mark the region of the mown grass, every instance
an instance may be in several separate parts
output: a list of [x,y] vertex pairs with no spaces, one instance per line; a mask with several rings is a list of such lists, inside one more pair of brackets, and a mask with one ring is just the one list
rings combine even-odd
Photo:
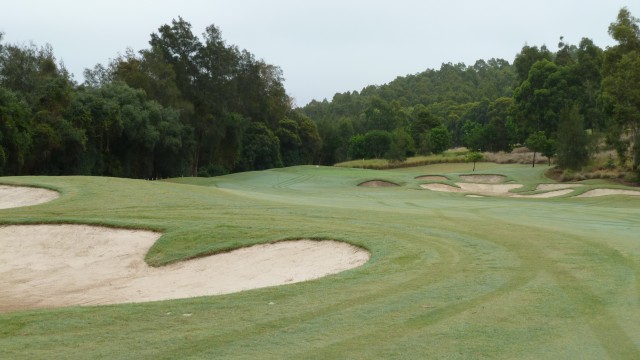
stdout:
[[[203,179],[181,178],[164,182],[84,177],[36,177],[0,178],[0,183],[42,186],[59,190],[63,197],[47,204],[27,208],[0,210],[0,223],[79,223],[150,229],[165,232],[147,256],[148,263],[159,265],[251,244],[295,238],[330,238],[349,242],[370,249],[373,258],[362,267],[314,281],[220,296],[147,303],[91,307],[72,307],[0,314],[0,358],[148,358],[351,359],[388,358],[508,359],[521,358],[640,358],[640,199],[617,196],[591,199],[563,198],[552,199],[468,198],[463,195],[420,190],[417,175],[446,175],[451,183],[459,180],[459,174],[471,173],[471,164],[459,163],[381,171],[327,167],[297,167]],[[478,164],[476,173],[501,174],[531,190],[540,182],[552,182],[543,176],[545,166]],[[393,188],[363,188],[356,185],[370,179],[388,180],[403,186]],[[600,180],[586,183],[579,191],[609,185]]]

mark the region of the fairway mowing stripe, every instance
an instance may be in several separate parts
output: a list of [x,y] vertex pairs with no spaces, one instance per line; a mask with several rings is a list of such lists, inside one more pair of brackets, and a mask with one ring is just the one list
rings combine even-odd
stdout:
[[[317,307],[303,313],[282,317],[272,320],[252,323],[251,329],[246,327],[210,337],[204,338],[196,342],[204,347],[209,346],[214,343],[229,344],[240,341],[245,341],[249,338],[263,336],[266,328],[270,331],[279,330],[290,327],[290,324],[300,324],[316,319],[323,314],[333,314],[350,311],[356,308],[360,307],[364,308],[374,306],[375,302],[383,305],[390,299],[397,298],[399,293],[409,292],[407,296],[415,296],[414,291],[416,287],[426,287],[443,279],[439,278],[431,278],[427,277],[423,274],[418,274],[413,277],[400,283],[394,282],[392,286],[381,289],[372,293],[362,294],[345,302],[345,301],[336,302],[322,307]],[[459,253],[454,251],[449,247],[441,247],[454,254],[454,262],[446,261],[436,264],[437,265],[450,268],[461,261]],[[172,354],[179,355],[181,350],[181,346],[177,346],[175,351],[170,351],[166,354]],[[449,271],[443,270],[437,273],[446,273]],[[425,235],[419,233],[420,238]],[[440,244],[435,244],[435,246],[443,246]]]
[[[430,270],[425,275],[417,275],[411,279],[400,283],[396,283],[394,287],[384,289],[373,294],[367,294],[349,301],[350,302],[342,302],[296,316],[284,318],[285,323],[294,323],[298,324],[307,322],[318,318],[321,313],[333,314],[348,311],[354,311],[355,308],[367,308],[372,307],[377,308],[377,304],[383,307],[388,303],[387,299],[395,298],[394,303],[403,302],[398,300],[399,294],[407,294],[400,297],[403,298],[412,298],[416,296],[416,291],[421,288],[428,289],[431,284],[445,280],[451,277],[450,271],[439,271],[436,273],[449,273],[449,276],[445,278],[429,278]],[[224,337],[226,342],[241,341],[246,341],[248,337],[252,337],[256,335],[262,335],[264,328],[275,329],[281,329],[289,326],[278,327],[276,323],[283,320],[283,317],[278,320],[264,324],[260,327],[249,332],[245,330],[239,330]],[[453,253],[456,259],[453,263],[455,264],[460,262],[460,254],[449,246],[446,249]],[[401,313],[409,313],[415,311],[416,307],[410,307]],[[453,269],[456,274],[464,272],[464,269]],[[384,292],[384,296],[375,296],[375,294]],[[394,316],[400,313],[396,312],[388,315]],[[469,254],[465,258],[471,257],[471,252],[467,251]],[[459,235],[451,232],[457,239]],[[385,329],[385,326],[380,326],[379,329]],[[464,264],[469,263],[469,261],[462,261]],[[375,321],[385,321],[382,318]],[[450,261],[442,265],[451,264]],[[340,336],[344,339],[344,334]],[[446,242],[444,239],[439,241]]]
[[[347,337],[343,336],[342,340],[332,343],[325,347],[334,353],[348,354],[350,350],[354,348],[354,340],[362,347],[369,345],[371,338],[384,338],[386,342],[393,342],[398,339],[403,338],[409,330],[413,331],[428,328],[439,322],[460,314],[472,308],[484,303],[488,302],[513,290],[526,285],[539,274],[525,271],[521,271],[519,275],[511,278],[506,284],[489,293],[455,304],[437,308],[427,312],[422,315],[418,315],[407,321],[402,323],[400,328],[404,331],[389,331],[384,322],[379,326],[371,327],[377,330],[364,332],[355,336]],[[318,353],[319,349],[314,349],[302,354],[301,358],[305,358],[313,356],[324,357]]]

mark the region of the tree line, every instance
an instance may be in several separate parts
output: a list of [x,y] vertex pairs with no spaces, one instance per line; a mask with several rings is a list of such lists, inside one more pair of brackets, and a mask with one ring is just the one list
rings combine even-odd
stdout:
[[385,85],[366,87],[359,92],[338,93],[329,101],[311,101],[302,111],[316,122],[322,139],[320,162],[327,164],[353,159],[383,157],[393,160],[402,160],[408,156],[441,152],[451,146],[465,146],[474,151],[509,151],[515,146],[527,145],[533,151],[556,157],[562,168],[578,169],[587,163],[592,152],[602,145],[616,150],[620,164],[639,172],[640,154],[640,38],[639,21],[624,7],[608,30],[617,45],[602,49],[585,37],[577,45],[566,43],[562,37],[555,52],[544,46],[524,46],[511,63],[503,59],[479,60],[473,65],[445,63],[438,69],[401,77]]
[[281,69],[256,58],[249,52],[225,43],[218,28],[213,25],[207,27],[201,38],[193,34],[190,23],[180,18],[160,27],[151,37],[148,48],[136,53],[129,49],[106,65],[99,64],[84,72],[85,82],[78,85],[65,68],[58,63],[50,46],[4,44],[0,33],[0,175],[46,174],[51,175],[69,174],[147,178],[199,175],[208,176],[232,172],[313,163],[321,147],[321,140],[315,123],[300,111],[293,108],[291,99],[285,92]]
[[639,173],[640,157],[640,21],[623,8],[608,30],[617,44],[603,50],[586,37],[576,45],[567,43],[561,37],[557,49],[525,45],[512,62],[502,59],[479,60],[472,65],[445,63],[440,68],[398,78],[383,86],[368,86],[360,91],[338,93],[329,101],[313,101],[302,108],[294,108],[284,88],[282,69],[255,58],[251,53],[225,42],[218,27],[208,26],[200,38],[194,35],[189,23],[180,18],[158,28],[150,37],[149,47],[138,52],[130,50],[107,63],[85,70],[83,84],[76,83],[63,65],[58,64],[50,46],[5,44],[0,33],[0,175],[46,174],[51,175],[71,174],[147,178],[183,176],[206,176],[284,166],[315,163],[328,165],[351,159],[383,157],[399,161],[409,156],[442,152],[452,146],[465,146],[474,151],[509,151],[515,146],[525,145],[535,152],[554,157],[563,168],[581,168],[600,145],[616,150],[619,163]]

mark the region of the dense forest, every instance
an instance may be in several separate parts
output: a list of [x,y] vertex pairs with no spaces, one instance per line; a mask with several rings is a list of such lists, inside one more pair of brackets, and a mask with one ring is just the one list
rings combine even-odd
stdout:
[[284,88],[281,69],[257,59],[249,52],[226,44],[215,26],[209,26],[201,39],[193,35],[190,24],[180,18],[150,35],[149,48],[136,53],[130,50],[110,62],[107,66],[99,65],[85,71],[85,83],[77,85],[64,67],[57,64],[51,47],[19,46],[0,43],[0,175],[45,174],[73,174],[149,178],[195,175],[206,176],[242,171],[311,163],[321,144],[315,123],[294,108]]
[[440,153],[452,146],[464,146],[474,151],[509,151],[515,146],[528,146],[531,150],[557,157],[557,164],[566,168],[580,168],[588,162],[591,154],[604,147],[616,149],[619,162],[637,171],[640,160],[640,39],[639,21],[624,7],[609,28],[609,33],[618,44],[603,50],[586,37],[576,45],[566,43],[561,36],[556,52],[544,46],[524,46],[511,64],[503,59],[478,60],[473,66],[447,63],[440,68],[398,78],[383,86],[369,86],[358,92],[337,93],[331,101],[313,101],[303,108],[303,112],[317,123],[322,140],[320,161],[325,164],[360,158],[385,158],[399,161],[416,154]]
[[233,172],[312,163],[329,165],[349,159],[384,158],[399,162],[409,156],[442,152],[453,146],[464,146],[473,151],[508,151],[519,145],[555,158],[560,167],[577,169],[587,164],[592,154],[605,147],[616,151],[618,163],[638,173],[640,158],[640,22],[624,7],[607,30],[617,44],[603,50],[586,37],[577,44],[567,44],[561,36],[557,49],[525,45],[512,62],[502,59],[479,60],[472,65],[446,63],[440,68],[398,78],[387,84],[336,94],[331,101],[314,101],[297,110],[284,89],[281,69],[256,58],[250,52],[225,43],[219,29],[211,24],[200,38],[193,34],[189,23],[180,18],[152,33],[148,48],[137,52],[130,50],[108,63],[85,71],[83,84],[77,84],[55,57],[50,46],[4,44],[0,33],[0,175],[45,174],[49,175],[72,174],[150,178],[182,176],[210,176]]

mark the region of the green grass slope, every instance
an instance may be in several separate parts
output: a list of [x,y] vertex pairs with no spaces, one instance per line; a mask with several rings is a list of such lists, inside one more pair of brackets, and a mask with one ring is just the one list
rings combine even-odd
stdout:
[[[149,264],[160,265],[251,244],[297,238],[338,239],[369,249],[372,259],[360,268],[308,282],[225,295],[149,303],[91,307],[72,307],[0,314],[0,358],[190,358],[303,359],[350,358],[538,359],[543,358],[640,359],[640,197],[626,197],[529,199],[496,197],[470,198],[457,194],[421,190],[418,175],[447,175],[446,183],[459,182],[459,175],[469,173],[471,164],[441,164],[430,166],[383,171],[307,166],[237,174],[207,179],[181,178],[164,182],[84,177],[30,177],[0,178],[0,183],[39,186],[56,189],[63,195],[52,203],[24,208],[0,210],[0,223],[77,223],[159,230],[165,233],[146,256]],[[521,191],[531,192],[539,182],[552,182],[542,176],[545,167],[481,163],[475,173],[506,175],[506,181],[526,185]],[[388,180],[401,186],[386,188],[367,188],[356,185],[366,180]],[[589,182],[575,193],[606,184]]]

